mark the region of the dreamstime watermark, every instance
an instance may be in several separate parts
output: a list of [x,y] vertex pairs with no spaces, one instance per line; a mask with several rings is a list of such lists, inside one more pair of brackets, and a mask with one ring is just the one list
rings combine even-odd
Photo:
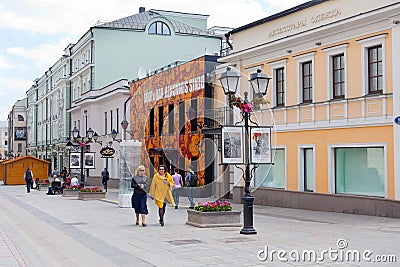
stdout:
[[291,251],[283,250],[271,250],[266,246],[261,250],[258,251],[257,256],[260,261],[267,261],[274,262],[272,261],[290,262],[288,261],[297,262],[322,262],[328,260],[335,262],[359,262],[384,263],[393,263],[397,261],[397,257],[394,255],[376,255],[370,250],[353,250],[347,249],[348,245],[347,240],[341,238],[336,241],[337,248],[330,247],[321,251],[311,250],[289,250]]

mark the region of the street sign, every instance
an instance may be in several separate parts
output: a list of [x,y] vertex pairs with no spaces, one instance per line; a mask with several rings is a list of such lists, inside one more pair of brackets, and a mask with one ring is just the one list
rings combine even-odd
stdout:
[[396,124],[400,124],[400,116],[397,116],[394,120],[394,121]]
[[100,151],[101,157],[104,158],[112,158],[115,153],[115,149],[111,147],[107,146],[105,147],[103,147]]

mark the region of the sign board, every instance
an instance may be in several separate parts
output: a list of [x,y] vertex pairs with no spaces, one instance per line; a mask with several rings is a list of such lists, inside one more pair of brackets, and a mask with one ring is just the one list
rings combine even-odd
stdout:
[[101,157],[104,158],[112,158],[115,153],[115,149],[111,147],[107,146],[105,147],[103,147],[100,151]]

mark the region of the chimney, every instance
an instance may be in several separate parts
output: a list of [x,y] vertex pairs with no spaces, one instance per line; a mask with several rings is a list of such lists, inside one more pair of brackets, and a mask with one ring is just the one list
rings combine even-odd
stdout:
[[145,7],[139,7],[139,13],[141,13],[145,12]]

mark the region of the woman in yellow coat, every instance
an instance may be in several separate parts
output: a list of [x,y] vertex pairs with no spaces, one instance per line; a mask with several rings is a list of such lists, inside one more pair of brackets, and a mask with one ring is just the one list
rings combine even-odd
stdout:
[[159,223],[164,227],[164,217],[166,205],[167,200],[172,206],[176,206],[173,199],[171,189],[173,188],[174,184],[172,177],[166,170],[165,166],[160,165],[158,169],[158,173],[154,174],[149,192],[153,199],[155,199],[155,203],[159,209]]

